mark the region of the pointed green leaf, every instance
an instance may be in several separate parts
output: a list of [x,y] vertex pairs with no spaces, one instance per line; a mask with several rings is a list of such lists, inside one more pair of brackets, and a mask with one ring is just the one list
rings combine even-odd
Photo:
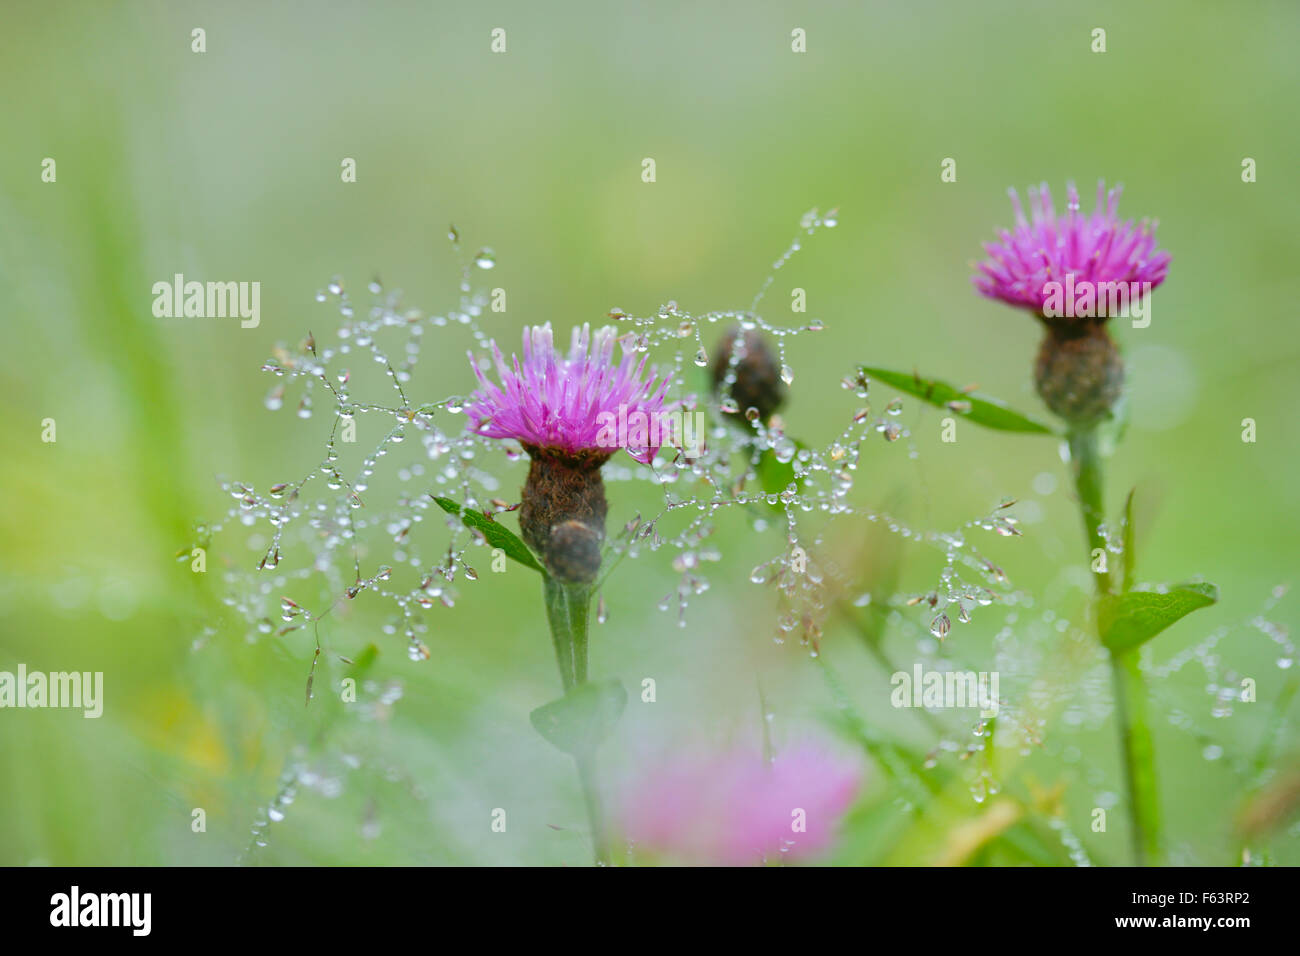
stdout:
[[466,508],[448,498],[429,495],[446,513],[460,516],[467,527],[480,531],[491,546],[502,550],[509,557],[525,566],[542,573],[546,572],[522,540],[506,527],[478,511]]
[[357,657],[351,660],[348,672],[348,676],[355,678],[360,678],[373,666],[379,655],[379,648],[372,643],[367,645]]
[[793,460],[783,463],[776,459],[772,451],[769,449],[762,452],[756,467],[756,473],[763,492],[769,494],[781,494],[795,479]]
[[1131,591],[1135,581],[1136,567],[1135,539],[1133,517],[1133,507],[1136,487],[1129,492],[1126,500],[1122,524],[1122,552],[1123,568],[1122,591],[1126,593]]
[[1216,585],[1205,583],[1190,583],[1170,587],[1160,591],[1133,591],[1120,595],[1109,595],[1102,601],[1099,613],[1099,628],[1103,644],[1113,651],[1120,652],[1140,646],[1192,611],[1214,604],[1219,599]]
[[626,706],[627,693],[617,678],[605,681],[580,684],[563,697],[537,708],[530,713],[530,721],[539,734],[558,749],[575,756],[590,754],[607,737],[621,716]]
[[[755,466],[755,471],[759,485],[765,495],[780,495],[793,483],[798,487],[803,485],[803,480],[796,477],[794,459],[784,462],[779,461],[772,449],[768,448],[762,452]],[[796,453],[808,447],[805,443],[794,439]],[[784,510],[780,502],[769,506],[778,512]]]
[[881,381],[900,391],[914,396],[985,427],[997,430],[1024,433],[1058,435],[1060,430],[1051,425],[1036,420],[1015,411],[998,399],[973,393],[967,393],[939,380],[921,378],[918,374],[912,374],[863,366],[862,371],[871,378]]

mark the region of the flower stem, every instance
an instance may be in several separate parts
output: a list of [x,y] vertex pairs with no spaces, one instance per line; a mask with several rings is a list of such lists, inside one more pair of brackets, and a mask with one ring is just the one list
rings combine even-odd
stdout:
[[1158,795],[1156,785],[1153,738],[1149,719],[1147,694],[1137,649],[1112,654],[1112,673],[1129,800],[1132,813],[1132,835],[1134,857],[1137,865],[1153,865],[1159,862],[1160,852]]
[[[548,619],[563,687],[566,694],[587,681],[588,630],[591,590],[583,586],[568,586],[547,575],[544,579],[544,592]],[[594,846],[595,863],[605,866],[610,864],[609,850],[605,839],[602,808],[596,783],[596,761],[594,751],[575,755],[580,784],[582,789]]]
[[610,856],[604,833],[603,811],[596,782],[596,765],[594,753],[575,758],[591,830],[594,848],[594,858],[597,866],[610,866]]
[[563,688],[566,694],[572,689],[575,683],[575,674],[573,652],[573,640],[569,621],[568,604],[564,588],[554,579],[545,574],[544,579],[544,597],[551,634]]
[[[1160,817],[1155,770],[1153,738],[1149,714],[1147,693],[1137,647],[1123,652],[1111,651],[1111,668],[1129,808],[1134,857],[1138,866],[1159,862],[1160,844]],[[1106,542],[1100,528],[1104,519],[1102,462],[1095,427],[1070,430],[1068,441],[1078,500],[1088,546],[1090,566],[1100,567],[1094,571],[1098,603],[1112,592],[1112,580],[1105,563]],[[1096,562],[1094,558],[1097,549],[1101,549],[1102,561]]]
[[580,585],[569,585],[566,589],[570,629],[573,639],[574,685],[579,685],[587,682],[588,630],[591,595],[590,589]]
[[[1070,431],[1068,438],[1071,462],[1074,474],[1077,495],[1088,545],[1090,566],[1094,567],[1098,596],[1110,593],[1110,577],[1105,561],[1106,541],[1100,530],[1105,516],[1103,501],[1103,477],[1101,457],[1095,427]],[[1100,548],[1102,557],[1098,570],[1095,555]]]

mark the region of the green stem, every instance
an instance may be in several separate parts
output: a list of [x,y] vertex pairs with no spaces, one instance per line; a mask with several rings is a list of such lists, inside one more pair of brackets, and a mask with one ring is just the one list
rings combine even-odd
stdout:
[[570,628],[573,638],[573,654],[575,686],[587,682],[588,639],[588,631],[591,594],[587,588],[580,586],[570,586],[566,593]]
[[1131,814],[1133,850],[1137,865],[1153,865],[1159,862],[1160,853],[1158,796],[1156,787],[1154,747],[1148,710],[1148,698],[1137,649],[1116,654],[1112,652],[1112,675]]
[[572,689],[575,683],[575,674],[573,652],[573,640],[569,618],[567,597],[564,588],[548,575],[544,575],[544,597],[550,629],[563,688],[566,694]]
[[1110,593],[1110,577],[1106,562],[1107,552],[1106,541],[1100,530],[1104,520],[1102,463],[1095,428],[1070,431],[1068,438],[1070,454],[1079,505],[1089,549],[1089,567],[1095,567],[1097,549],[1101,550],[1101,570],[1094,569],[1098,595]]
[[[567,586],[546,574],[544,578],[544,593],[548,619],[563,687],[566,694],[587,681],[588,632],[591,590],[581,586]],[[594,752],[574,756],[582,789],[594,846],[596,865],[610,865],[610,856],[604,833],[603,814],[596,782],[596,762]]]
[[594,752],[584,756],[575,757],[592,834],[595,861],[598,866],[610,866],[610,853],[605,839],[604,818],[596,781],[596,769]]
[[[1135,862],[1139,865],[1157,864],[1160,854],[1160,816],[1155,772],[1154,749],[1146,689],[1137,647],[1123,652],[1111,652],[1112,676],[1129,808]],[[1098,603],[1112,592],[1112,580],[1103,560],[1108,553],[1101,526],[1104,519],[1102,462],[1095,428],[1071,429],[1068,440],[1079,505],[1089,550],[1089,565],[1094,566],[1094,555],[1100,547],[1103,558],[1100,570],[1094,570]]]

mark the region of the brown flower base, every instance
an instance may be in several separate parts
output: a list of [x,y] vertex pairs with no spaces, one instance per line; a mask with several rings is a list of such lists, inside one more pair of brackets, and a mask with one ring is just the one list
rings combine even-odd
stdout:
[[524,445],[532,461],[522,494],[519,521],[523,539],[541,558],[552,575],[565,583],[585,584],[594,580],[598,572],[607,511],[607,502],[600,470],[611,454],[594,450],[572,454]]
[[1047,331],[1037,356],[1035,376],[1036,389],[1051,411],[1073,426],[1090,427],[1108,416],[1120,397],[1124,381],[1124,363],[1103,322],[1080,320],[1045,322]]

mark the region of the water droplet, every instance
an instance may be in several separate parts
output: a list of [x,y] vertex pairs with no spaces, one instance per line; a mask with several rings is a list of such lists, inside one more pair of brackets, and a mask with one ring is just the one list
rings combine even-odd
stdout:
[[479,251],[475,257],[474,262],[477,267],[484,270],[488,270],[493,269],[496,263],[494,254],[492,250],[486,248]]

